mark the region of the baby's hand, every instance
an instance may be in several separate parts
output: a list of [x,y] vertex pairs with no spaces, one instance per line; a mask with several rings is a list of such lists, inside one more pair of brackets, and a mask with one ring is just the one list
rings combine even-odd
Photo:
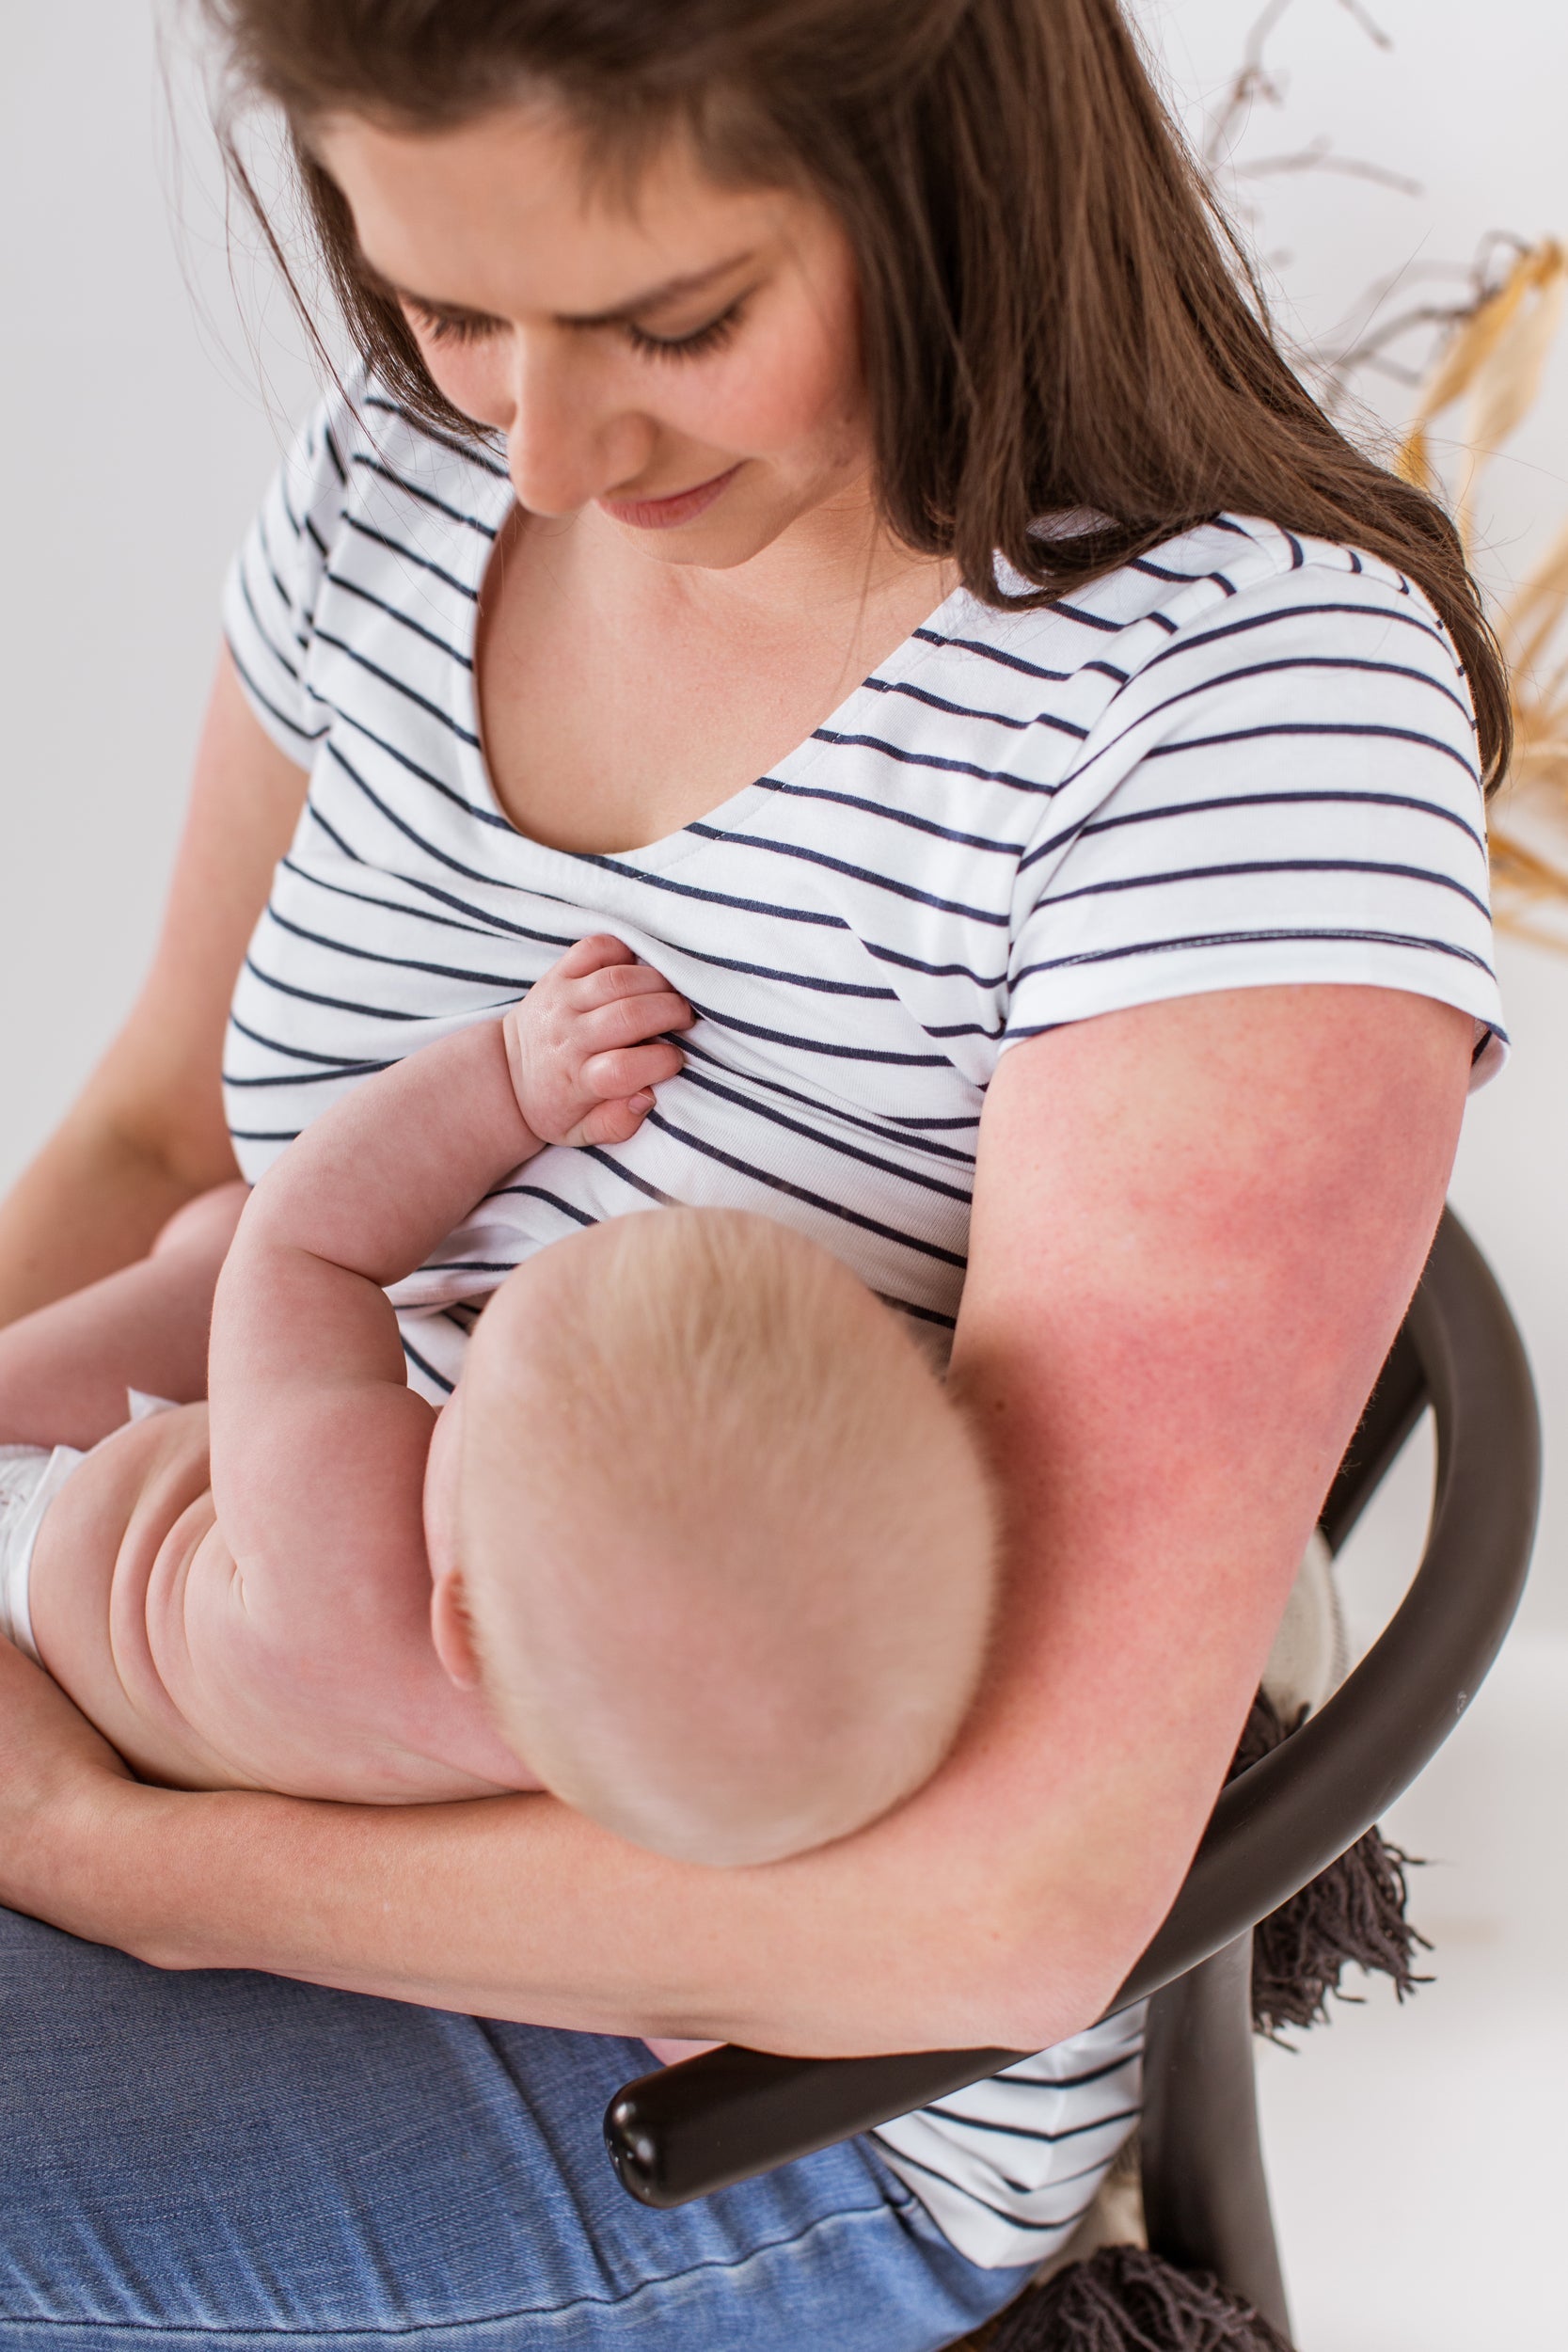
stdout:
[[523,1118],[541,1143],[573,1145],[619,1143],[631,1137],[654,1104],[653,1087],[680,1071],[685,1057],[661,1032],[689,1027],[695,1017],[687,1002],[617,938],[595,934],[574,945],[504,1017],[503,1027],[511,1075]]

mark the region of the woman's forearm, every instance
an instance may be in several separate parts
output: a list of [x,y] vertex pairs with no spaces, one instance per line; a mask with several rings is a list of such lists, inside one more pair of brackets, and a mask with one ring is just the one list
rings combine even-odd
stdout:
[[[0,1327],[68,1295],[144,1257],[164,1222],[202,1186],[128,1134],[84,1105],[72,1114],[33,1160],[0,1205]],[[209,1181],[221,1182],[225,1171],[217,1169]]]
[[[7,1898],[88,1940],[116,1944],[156,1966],[254,1969],[417,2004],[581,2030],[735,2041],[791,2053],[827,2056],[945,2045],[1041,2046],[1090,2022],[1109,1991],[1083,1966],[1084,1913],[1069,1901],[1034,1954],[1026,1999],[998,1952],[1012,1934],[1007,1872],[974,1857],[934,1861],[940,1901],[896,1852],[822,1855],[770,1870],[709,1872],[626,1848],[546,1796],[378,1810],[238,1793],[196,1796],[123,1784],[83,1808],[37,1857],[33,1883],[8,1883]],[[1070,1875],[1066,1858],[1038,1855],[1044,1876]]]

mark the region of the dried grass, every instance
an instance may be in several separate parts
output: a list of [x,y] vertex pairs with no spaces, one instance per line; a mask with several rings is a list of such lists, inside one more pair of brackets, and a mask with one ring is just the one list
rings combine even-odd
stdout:
[[[1516,748],[1509,784],[1492,814],[1491,835],[1495,896],[1499,919],[1560,947],[1568,946],[1568,930],[1556,909],[1568,909],[1568,528],[1565,523],[1534,570],[1497,615],[1497,631],[1512,672]],[[1568,252],[1554,239],[1521,252],[1502,283],[1456,322],[1426,379],[1399,461],[1401,472],[1422,486],[1437,488],[1430,438],[1433,422],[1463,403],[1457,458],[1457,512],[1467,548],[1475,545],[1479,485],[1489,461],[1529,414],[1540,396],[1545,367],[1561,325],[1568,286]]]
[[[1412,387],[1414,414],[1397,462],[1405,478],[1448,499],[1472,554],[1480,536],[1481,489],[1488,464],[1535,407],[1568,301],[1568,253],[1555,238],[1535,245],[1497,230],[1483,240],[1472,264],[1411,261],[1390,278],[1368,287],[1325,342],[1297,349],[1297,363],[1331,415],[1346,405],[1363,370]],[[1511,671],[1516,748],[1508,782],[1491,810],[1490,830],[1495,907],[1499,920],[1568,952],[1568,519],[1528,580],[1493,615]],[[1255,110],[1282,107],[1289,85],[1268,54],[1293,0],[1265,0],[1201,143],[1200,161],[1226,204],[1252,228],[1257,218],[1242,186],[1283,174],[1332,170],[1418,195],[1417,184],[1378,162],[1339,156],[1324,136],[1293,152],[1241,163],[1236,156]],[[1381,49],[1394,45],[1361,0],[1335,0]],[[1461,412],[1442,441],[1444,480],[1439,479],[1433,427],[1455,408]],[[1421,282],[1433,290],[1393,308],[1395,296]],[[1410,344],[1423,338],[1426,363],[1411,365]]]

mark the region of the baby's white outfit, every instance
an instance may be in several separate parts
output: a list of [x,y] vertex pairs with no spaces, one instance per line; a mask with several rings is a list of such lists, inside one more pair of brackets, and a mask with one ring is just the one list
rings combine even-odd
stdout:
[[84,1455],[74,1447],[0,1446],[0,1633],[38,1661],[30,1617],[28,1588],[33,1549],[47,1509]]
[[[40,1663],[32,1628],[28,1594],[33,1551],[47,1510],[86,1454],[71,1446],[0,1445],[0,1634]],[[129,1418],[133,1422],[171,1407],[168,1400],[128,1389]]]

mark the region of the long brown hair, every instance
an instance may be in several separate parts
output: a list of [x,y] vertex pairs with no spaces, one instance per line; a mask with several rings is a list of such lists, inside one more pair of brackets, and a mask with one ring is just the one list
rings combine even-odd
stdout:
[[[1243,255],[1156,92],[1117,0],[205,0],[245,84],[282,105],[328,274],[357,347],[399,400],[444,430],[472,433],[430,380],[401,310],[363,268],[347,204],[307,144],[311,118],[344,110],[429,129],[454,124],[531,90],[557,94],[600,154],[628,169],[674,126],[689,129],[707,167],[728,183],[806,185],[843,221],[859,266],[879,505],[891,532],[916,551],[956,559],[969,590],[992,606],[1048,602],[1224,510],[1381,556],[1422,588],[1449,629],[1474,695],[1483,774],[1497,782],[1512,742],[1506,673],[1451,521],[1433,501],[1354,449],[1310,398],[1272,339]],[[1032,586],[1011,597],[995,581],[995,550]],[[1042,517],[1100,518],[1053,537]]]

